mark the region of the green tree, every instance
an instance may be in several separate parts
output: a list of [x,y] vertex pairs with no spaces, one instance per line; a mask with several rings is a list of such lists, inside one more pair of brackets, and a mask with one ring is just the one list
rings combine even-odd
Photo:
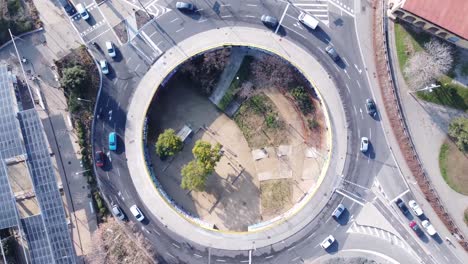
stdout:
[[454,138],[459,149],[464,152],[468,152],[468,119],[466,118],[461,117],[453,119],[449,126],[449,130],[448,132],[451,137]]
[[299,107],[303,113],[303,114],[307,114],[313,112],[314,108],[314,107],[309,97],[309,95],[307,91],[301,86],[299,86],[291,90],[291,94],[295,99]]
[[195,144],[194,149],[193,147],[192,152],[197,162],[203,168],[208,175],[213,172],[217,162],[221,159],[222,154],[221,153],[221,144],[217,143],[214,147],[209,142],[198,140]]
[[155,146],[156,148],[156,153],[160,156],[161,160],[174,155],[181,150],[182,150],[183,144],[183,143],[180,137],[176,135],[174,130],[172,129],[167,129],[157,137],[159,138],[158,139]]
[[88,83],[88,79],[89,79],[85,70],[80,65],[76,65],[74,66],[69,68],[65,68],[63,71],[63,76],[61,82],[63,87],[67,90],[78,95],[79,96],[81,95],[81,91],[85,89],[85,87]]
[[200,191],[204,191],[207,178],[209,174],[201,165],[200,163],[195,160],[193,160],[187,164],[183,167],[181,172],[182,176],[181,187],[184,189]]

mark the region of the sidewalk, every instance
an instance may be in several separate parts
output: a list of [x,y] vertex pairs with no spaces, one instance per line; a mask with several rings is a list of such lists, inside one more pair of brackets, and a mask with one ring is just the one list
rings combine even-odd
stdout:
[[[44,24],[44,30],[21,38],[16,42],[20,55],[28,59],[28,63],[24,65],[29,84],[33,92],[40,89],[44,103],[47,107],[47,112],[37,104],[36,107],[43,124],[53,154],[52,158],[56,159],[57,166],[54,172],[62,178],[65,200],[66,214],[71,223],[71,235],[78,258],[78,263],[84,263],[83,256],[91,250],[92,246],[91,234],[97,227],[96,216],[90,207],[91,198],[86,179],[79,172],[83,170],[80,164],[79,146],[77,142],[77,137],[74,133],[69,120],[66,101],[63,91],[59,89],[58,75],[53,68],[54,62],[68,53],[70,49],[78,47],[81,43],[76,32],[72,27],[60,6],[48,1],[35,0],[34,2],[39,12],[40,17]],[[19,78],[23,78],[13,45],[11,44],[0,50],[0,59],[13,66]],[[31,80],[31,76],[37,76],[37,81]]]
[[[127,163],[134,185],[138,186],[137,191],[142,200],[146,202],[146,210],[153,215],[170,230],[199,244],[209,247],[215,244],[217,248],[231,250],[248,250],[256,247],[260,248],[284,240],[284,248],[291,242],[287,238],[303,229],[318,214],[328,201],[330,194],[337,185],[340,179],[337,175],[342,174],[346,153],[346,140],[347,136],[346,123],[341,101],[336,88],[320,64],[304,50],[288,40],[279,37],[268,31],[250,28],[237,27],[209,30],[191,37],[179,43],[177,47],[165,53],[170,55],[158,60],[141,81],[133,96],[136,100],[132,100],[128,109],[125,136],[125,142],[127,157]],[[295,215],[278,223],[273,227],[258,232],[244,233],[232,233],[211,231],[197,226],[180,216],[157,192],[150,178],[143,156],[142,142],[143,121],[147,109],[158,86],[165,76],[177,65],[186,59],[187,54],[192,55],[218,46],[223,45],[248,44],[275,52],[294,62],[298,68],[302,70],[307,78],[311,79],[320,93],[328,110],[325,114],[334,113],[330,118],[332,138],[332,151],[329,166],[325,167],[315,189],[309,191],[311,198],[305,206],[296,207]]]

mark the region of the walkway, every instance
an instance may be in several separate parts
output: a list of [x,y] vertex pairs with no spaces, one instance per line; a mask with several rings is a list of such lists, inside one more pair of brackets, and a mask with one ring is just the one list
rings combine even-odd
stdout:
[[[268,31],[250,28],[237,27],[233,29],[225,28],[210,30],[193,36],[179,43],[177,47],[166,52],[166,56],[157,61],[141,81],[133,97],[137,99],[130,102],[125,135],[125,143],[128,160],[127,160],[129,171],[133,172],[131,178],[142,200],[152,202],[145,207],[172,231],[195,242],[208,247],[214,245],[218,248],[230,250],[248,250],[254,247],[263,247],[284,240],[300,230],[315,217],[327,202],[330,192],[337,184],[340,178],[335,175],[342,175],[345,158],[347,134],[345,124],[344,114],[337,90],[325,71],[315,59],[289,40],[281,38]],[[306,75],[310,79],[314,81],[324,100],[329,113],[333,113],[331,128],[332,137],[332,158],[325,175],[320,176],[317,189],[312,191],[313,198],[294,216],[270,229],[261,232],[240,234],[215,232],[196,227],[178,215],[162,198],[154,188],[143,160],[142,140],[143,118],[159,83],[176,65],[187,59],[186,54],[196,54],[204,50],[216,47],[223,44],[249,44],[264,48],[278,53],[295,63]]]

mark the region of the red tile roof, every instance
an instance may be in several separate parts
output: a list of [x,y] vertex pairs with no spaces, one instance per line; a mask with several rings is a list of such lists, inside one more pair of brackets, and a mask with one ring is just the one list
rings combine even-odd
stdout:
[[401,8],[443,28],[464,38],[464,39],[468,39],[468,0],[407,0]]

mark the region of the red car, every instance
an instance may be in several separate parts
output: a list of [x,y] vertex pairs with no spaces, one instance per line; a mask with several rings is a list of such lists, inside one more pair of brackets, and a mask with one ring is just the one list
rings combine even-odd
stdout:
[[422,231],[418,225],[415,221],[411,221],[409,224],[409,227],[419,236],[421,236],[422,232]]
[[95,163],[97,167],[103,167],[104,165],[104,153],[101,151],[96,151],[95,156]]

